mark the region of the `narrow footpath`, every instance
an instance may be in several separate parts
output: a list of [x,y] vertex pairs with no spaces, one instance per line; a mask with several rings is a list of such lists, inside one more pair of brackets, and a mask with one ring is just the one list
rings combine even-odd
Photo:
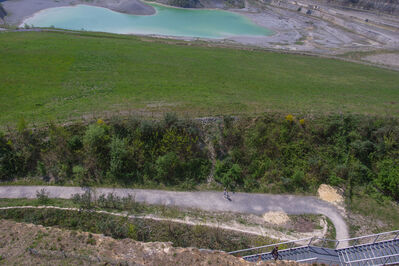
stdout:
[[[157,190],[129,189],[105,188],[95,188],[96,196],[112,193],[120,197],[133,196],[137,202],[144,202],[149,204],[193,208],[209,211],[226,211],[255,214],[260,215],[270,211],[282,211],[291,214],[322,214],[329,218],[335,226],[337,239],[345,239],[349,238],[348,229],[344,218],[336,207],[315,197],[311,196],[278,195],[264,194],[240,193],[231,194],[231,201],[226,200],[223,196],[223,192],[181,192]],[[83,189],[79,187],[41,186],[0,186],[0,198],[36,198],[36,192],[42,189],[46,190],[51,198],[56,198],[69,199],[73,194],[80,193],[84,193]]]

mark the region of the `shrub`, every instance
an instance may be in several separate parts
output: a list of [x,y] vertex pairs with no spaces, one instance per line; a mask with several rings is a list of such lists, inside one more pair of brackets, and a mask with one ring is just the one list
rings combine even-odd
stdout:
[[399,200],[399,168],[398,163],[391,159],[385,159],[377,164],[378,170],[378,175],[376,180],[375,178],[375,183],[379,189],[380,189],[395,200]]
[[176,114],[177,113],[166,113],[164,116],[164,120],[163,122],[165,127],[168,128],[173,126],[177,124],[178,122],[178,118]]
[[87,170],[83,167],[79,165],[75,165],[72,170],[74,179],[75,179],[78,184],[82,187],[83,187],[87,186],[91,184],[90,180],[87,175]]
[[304,172],[301,170],[296,170],[293,175],[292,178],[293,185],[297,188],[302,189],[306,189],[307,185],[307,184]]
[[135,166],[134,168],[135,162],[133,161],[128,161],[129,153],[127,145],[125,141],[114,136],[110,144],[110,165],[109,170],[107,174],[108,177],[117,181],[119,180],[126,181],[131,177],[134,176]]
[[4,180],[3,181],[12,179],[17,173],[19,168],[21,168],[20,164],[22,163],[19,160],[12,147],[12,142],[7,140],[4,135],[0,131],[0,181]]
[[290,114],[288,114],[285,118],[287,122],[293,122],[294,120],[294,116]]
[[179,180],[180,176],[180,161],[177,155],[173,152],[171,152],[159,157],[156,161],[155,166],[156,176],[156,180],[164,184],[176,184],[176,181]]
[[229,158],[225,160],[221,162],[222,161],[217,161],[215,167],[215,180],[219,182],[226,188],[230,190],[234,191],[238,185],[242,183],[242,170],[239,164],[233,163]]
[[49,197],[49,192],[47,192],[44,188],[36,192],[36,197],[39,203],[45,205],[49,204],[51,201]]
[[80,208],[85,209],[90,209],[94,206],[93,203],[92,192],[90,188],[85,188],[85,193],[83,194],[78,194],[80,193],[74,194],[72,195],[72,199],[73,203],[79,206]]
[[97,123],[95,124],[89,125],[88,129],[87,129],[83,138],[83,142],[86,153],[87,152],[86,156],[85,165],[89,176],[98,180],[101,178],[104,172],[108,168],[109,146],[110,137],[108,134],[108,128],[105,124],[101,123]]

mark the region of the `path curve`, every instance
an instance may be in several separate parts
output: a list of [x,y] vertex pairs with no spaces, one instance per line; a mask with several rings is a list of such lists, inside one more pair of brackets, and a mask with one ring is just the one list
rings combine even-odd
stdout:
[[[226,211],[255,214],[260,215],[270,211],[283,211],[289,214],[321,214],[327,216],[335,226],[337,239],[349,239],[348,229],[344,218],[336,207],[315,197],[311,196],[275,195],[268,194],[236,193],[231,195],[232,201],[224,200],[222,192],[181,192],[157,190],[130,189],[110,188],[96,188],[94,192],[98,195],[112,193],[117,196],[122,197],[132,195],[137,202],[144,202],[150,204],[202,209],[208,211]],[[58,198],[69,199],[73,194],[80,193],[84,193],[83,189],[79,187],[41,186],[0,186],[0,198],[36,198],[36,192],[42,189],[46,190],[51,198]]]
[[[85,211],[97,213],[122,217],[127,217],[133,219],[141,219],[159,221],[163,221],[176,223],[194,226],[199,225],[215,228],[238,232],[248,234],[259,236],[264,236],[281,241],[291,241],[299,239],[295,237],[295,233],[288,235],[283,234],[279,236],[275,235],[270,235],[261,228],[256,229],[252,227],[252,230],[244,229],[237,228],[237,227],[218,222],[200,221],[195,221],[184,219],[158,217],[151,214],[147,215],[135,215],[129,214],[125,211],[119,212],[112,212],[101,210],[85,210]],[[64,207],[44,205],[45,206],[16,206],[0,207],[0,210],[21,209],[54,209],[68,211],[82,211],[78,208]],[[313,236],[316,237],[324,237],[328,229],[326,224],[323,229],[323,236]],[[313,234],[317,229],[312,232]]]

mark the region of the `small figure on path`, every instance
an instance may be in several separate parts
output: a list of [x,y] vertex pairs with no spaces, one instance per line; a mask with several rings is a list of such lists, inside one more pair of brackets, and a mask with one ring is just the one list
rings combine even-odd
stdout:
[[224,198],[225,198],[230,201],[231,201],[231,200],[228,193],[227,189],[225,187],[224,192]]
[[278,252],[278,246],[274,247],[271,253],[275,261],[277,260],[279,255]]

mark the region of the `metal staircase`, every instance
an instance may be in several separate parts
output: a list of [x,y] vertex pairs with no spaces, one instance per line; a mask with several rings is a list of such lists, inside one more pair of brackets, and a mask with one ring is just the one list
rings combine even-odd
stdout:
[[369,265],[399,265],[399,230],[389,232],[341,240],[333,240],[321,238],[309,238],[279,243],[253,248],[229,252],[233,255],[240,256],[247,261],[254,262],[262,260],[274,260],[270,252],[275,246],[279,246],[279,251],[280,259],[289,260],[306,263],[323,263],[329,265],[348,265],[352,266]]

